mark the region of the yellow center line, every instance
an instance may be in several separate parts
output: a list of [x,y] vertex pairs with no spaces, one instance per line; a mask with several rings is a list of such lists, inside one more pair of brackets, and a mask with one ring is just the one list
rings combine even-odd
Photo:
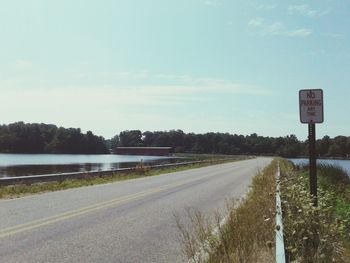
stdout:
[[136,200],[147,196],[167,190],[190,183],[197,181],[204,178],[209,176],[205,176],[200,178],[189,180],[182,182],[173,183],[158,187],[145,191],[129,195],[123,197],[119,197],[111,200],[85,207],[71,211],[66,212],[53,216],[37,220],[27,223],[21,224],[11,227],[0,230],[0,238],[3,238],[9,236],[26,231],[31,230],[54,223],[85,214],[105,208],[112,206],[118,205],[125,202],[130,201]]

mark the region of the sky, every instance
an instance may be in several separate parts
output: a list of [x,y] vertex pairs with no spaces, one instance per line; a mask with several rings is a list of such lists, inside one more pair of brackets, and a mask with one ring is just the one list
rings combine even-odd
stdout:
[[7,124],[18,121],[46,123],[92,131],[108,139],[124,130],[138,129],[145,131],[180,129],[186,132],[202,133],[211,132],[224,132],[247,135],[254,133],[265,136],[283,136],[294,134],[301,140],[307,139],[307,124],[301,124],[299,118],[299,100],[298,93],[300,89],[324,89],[324,123],[316,126],[317,137],[343,135],[350,136],[350,1],[344,0],[294,1],[200,0],[0,0],[0,124]]

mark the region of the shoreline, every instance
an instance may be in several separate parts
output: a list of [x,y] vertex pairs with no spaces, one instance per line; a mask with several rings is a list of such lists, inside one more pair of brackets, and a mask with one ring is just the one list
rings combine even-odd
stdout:
[[[316,157],[316,159],[325,160],[339,160],[350,161],[350,158],[340,157]],[[309,156],[300,156],[296,157],[289,157],[285,159],[309,159]]]

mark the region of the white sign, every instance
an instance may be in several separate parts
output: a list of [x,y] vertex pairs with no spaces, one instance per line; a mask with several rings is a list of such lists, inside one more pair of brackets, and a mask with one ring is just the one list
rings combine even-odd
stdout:
[[321,89],[312,89],[308,90],[300,90],[299,93],[300,118],[301,123],[307,123],[312,124],[317,123],[321,123],[324,121],[323,100],[323,90]]

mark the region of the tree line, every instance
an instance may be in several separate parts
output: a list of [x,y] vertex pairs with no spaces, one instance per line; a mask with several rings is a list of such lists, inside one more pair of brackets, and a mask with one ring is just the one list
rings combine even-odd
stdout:
[[[91,131],[83,134],[79,128],[64,128],[49,124],[37,124],[39,123],[27,124],[22,122],[18,122],[7,125],[0,125],[0,152],[5,153],[37,153],[82,154],[100,154],[107,153],[117,147],[127,146],[150,147],[159,147],[166,146],[173,147],[175,153],[185,152],[190,153],[222,154],[276,155],[286,157],[291,157],[304,156],[308,155],[308,141],[299,141],[295,135],[290,135],[282,137],[270,137],[260,136],[255,133],[246,136],[235,134],[210,132],[205,134],[185,133],[181,130],[159,131],[153,131],[127,130],[121,132],[110,139],[106,140],[103,137],[94,135]],[[324,157],[335,157],[348,158],[350,153],[350,137],[343,136],[339,136],[332,138],[325,136],[323,138],[316,141],[316,149],[319,156]]]
[[[212,132],[203,134],[185,133],[181,130],[159,131],[150,131],[142,132],[139,130],[128,130],[120,133],[112,138],[109,142],[111,148],[122,146],[156,147],[165,146],[173,147],[175,152],[201,153],[212,154],[242,154],[265,155],[276,155],[286,157],[308,156],[308,141],[299,141],[295,135],[290,135],[282,137],[270,137],[260,136],[255,133],[246,136],[242,135],[225,133],[214,133]],[[339,136],[332,138],[325,136],[323,138],[316,141],[316,146],[317,152],[320,157],[335,157],[348,158],[350,153],[350,137],[343,136]]]
[[62,127],[58,127],[54,125],[46,124],[39,124],[35,123],[31,124],[26,124],[22,122],[18,122],[7,125],[0,125],[0,152],[5,153],[47,153],[70,154],[95,154],[110,153],[106,146],[105,139],[102,137],[94,135],[91,131],[83,134],[80,129],[71,128],[67,129]]

